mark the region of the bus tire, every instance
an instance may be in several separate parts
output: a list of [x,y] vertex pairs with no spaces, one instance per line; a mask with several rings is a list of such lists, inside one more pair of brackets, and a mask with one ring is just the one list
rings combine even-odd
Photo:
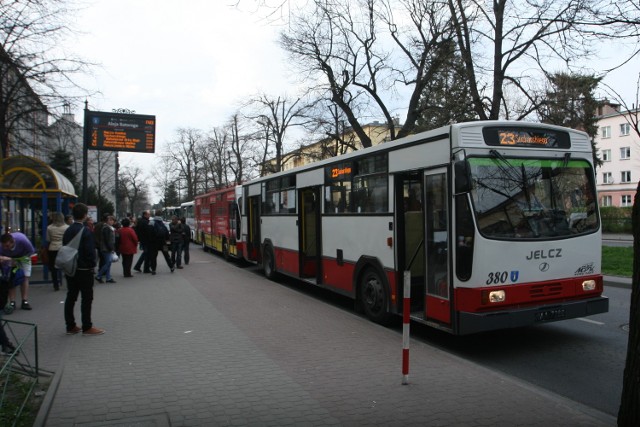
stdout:
[[360,278],[359,287],[359,294],[360,304],[366,316],[373,322],[385,325],[389,323],[390,318],[390,314],[388,310],[388,293],[383,279],[376,269],[369,267],[364,270]]
[[274,254],[273,249],[270,245],[265,245],[263,250],[262,261],[264,273],[266,278],[270,280],[274,280],[276,276],[275,263],[275,258]]

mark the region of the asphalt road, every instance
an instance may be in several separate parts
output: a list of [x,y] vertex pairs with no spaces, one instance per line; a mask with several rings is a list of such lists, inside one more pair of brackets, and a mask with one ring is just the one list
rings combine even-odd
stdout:
[[605,293],[610,299],[610,312],[581,319],[574,319],[532,327],[500,331],[469,336],[455,337],[420,326],[412,326],[413,337],[438,346],[443,349],[494,370],[500,371],[609,414],[617,415],[622,387],[622,378],[627,348],[630,289],[605,286]]

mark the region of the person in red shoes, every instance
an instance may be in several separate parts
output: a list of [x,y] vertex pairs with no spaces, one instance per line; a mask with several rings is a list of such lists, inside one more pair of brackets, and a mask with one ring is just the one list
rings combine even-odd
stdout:
[[[88,212],[88,207],[82,203],[77,203],[72,210],[74,222],[65,232],[63,238],[63,245],[68,245],[78,233],[82,233],[78,252],[77,269],[73,276],[66,275],[68,290],[64,306],[64,312],[67,335],[74,335],[82,332],[82,336],[94,336],[103,334],[105,330],[93,326],[91,316],[94,280],[94,270],[96,266],[96,252],[94,234],[83,224]],[[81,296],[81,314],[82,328],[78,327],[75,321],[74,310],[75,303],[79,295]]]

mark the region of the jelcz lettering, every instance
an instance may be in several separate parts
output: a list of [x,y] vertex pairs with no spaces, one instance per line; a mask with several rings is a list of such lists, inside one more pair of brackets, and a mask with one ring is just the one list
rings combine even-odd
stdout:
[[550,249],[546,251],[544,250],[539,250],[531,251],[529,255],[525,256],[527,260],[532,260],[545,259],[558,258],[562,257],[561,253],[563,248],[553,248],[555,249]]

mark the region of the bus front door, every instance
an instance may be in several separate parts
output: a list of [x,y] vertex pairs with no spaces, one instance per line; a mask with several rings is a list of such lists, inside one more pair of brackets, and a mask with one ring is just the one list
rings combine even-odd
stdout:
[[425,318],[446,325],[451,325],[450,285],[449,258],[449,196],[447,174],[445,167],[425,172],[424,181],[426,222],[425,226],[426,278],[427,286],[425,300]]
[[321,264],[320,199],[320,187],[301,188],[298,195],[299,205],[298,227],[299,233],[299,274],[301,278],[315,279],[318,284],[321,282]]
[[403,271],[409,271],[411,275],[411,312],[414,316],[423,317],[426,291],[425,276],[424,233],[424,218],[422,180],[422,173],[407,174],[397,175],[395,179],[396,187],[396,218],[398,238],[398,256],[399,274],[397,279],[400,286],[398,295],[403,296]]
[[260,196],[252,196],[247,199],[248,204],[247,223],[248,227],[247,242],[247,259],[258,263],[262,262],[261,255],[260,218]]

